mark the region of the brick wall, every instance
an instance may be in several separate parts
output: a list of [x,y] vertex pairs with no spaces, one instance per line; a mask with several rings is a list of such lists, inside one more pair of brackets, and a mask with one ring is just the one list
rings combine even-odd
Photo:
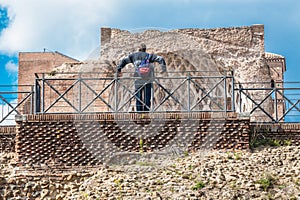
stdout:
[[16,127],[12,126],[0,127],[0,152],[17,152],[20,164],[40,164],[44,163],[62,165],[95,165],[113,160],[123,155],[127,156],[139,152],[146,152],[169,153],[175,150],[196,151],[200,149],[222,149],[226,150],[249,149],[249,144],[255,139],[267,138],[283,141],[288,141],[293,145],[300,145],[300,124],[276,123],[278,124],[261,124],[249,123],[249,119],[239,119],[233,116],[221,117],[212,116],[207,113],[195,113],[189,114],[177,113],[145,115],[133,113],[131,114],[121,114],[115,115],[111,114],[75,115],[31,115],[23,116],[18,119]]
[[[266,56],[267,65],[269,66],[271,74],[271,76],[274,81],[275,82],[274,87],[279,88],[284,88],[283,82],[284,80],[284,73],[286,70],[285,62],[286,64],[285,58],[279,55],[267,53]],[[276,94],[277,104],[277,108],[278,116],[282,117],[286,110],[285,105],[285,100],[283,96],[278,93]],[[272,102],[273,100],[273,105],[275,104],[275,100],[273,97]],[[276,117],[276,113],[274,112],[273,116],[274,118]],[[283,89],[279,92],[284,93]]]
[[57,52],[20,52],[19,55],[19,62],[18,83],[20,85],[33,85],[34,83],[35,76],[33,75],[36,73],[47,73],[51,72],[54,68],[63,64],[63,63],[74,62],[78,62],[78,60],[69,57],[64,55]]
[[14,152],[15,150],[15,142],[16,130],[15,126],[1,126],[0,129],[0,153],[3,152]]
[[300,123],[286,123],[266,124],[257,124],[253,123],[252,125],[251,123],[251,129],[252,135],[253,137],[257,137],[257,139],[270,139],[282,141],[290,141],[291,144],[299,146],[300,144]]
[[138,114],[134,113],[132,114],[120,114],[116,115],[110,114],[88,115],[28,115],[26,120],[24,119],[17,122],[16,152],[19,154],[20,163],[35,164],[40,163],[74,165],[94,165],[109,162],[117,156],[140,152],[167,152],[171,149],[175,149],[187,151],[193,151],[201,149],[249,149],[249,119],[226,118],[212,119],[210,115],[200,113],[191,115],[185,114]]
[[[18,84],[19,86],[24,85],[34,85],[35,83],[35,73],[39,74],[40,73],[47,73],[51,72],[54,68],[63,64],[64,63],[78,63],[79,61],[77,60],[64,55],[58,52],[20,52],[19,55],[19,63],[18,80]],[[24,108],[20,110],[22,114],[23,113],[29,113],[30,107],[30,103],[28,100],[25,104]],[[29,92],[27,91],[31,89],[27,87],[19,87],[17,92]],[[19,94],[18,100],[19,102],[23,99],[25,94]]]

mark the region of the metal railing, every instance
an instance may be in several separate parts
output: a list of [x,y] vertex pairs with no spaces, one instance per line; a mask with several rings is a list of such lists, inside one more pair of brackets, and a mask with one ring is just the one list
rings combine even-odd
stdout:
[[252,116],[252,121],[259,122],[300,122],[300,83],[294,82],[260,83],[246,83],[238,84],[235,88],[235,96],[237,97],[236,101],[238,105],[235,112],[242,113],[248,113],[251,118]]
[[[130,76],[131,74],[124,73],[122,77],[113,76],[109,76],[101,74],[97,77],[95,74],[80,73],[78,74],[68,74],[68,78],[62,78],[45,74],[37,75],[35,87],[36,94],[35,95],[36,102],[35,113],[83,113],[106,112],[130,112],[135,110],[136,93],[140,90],[135,89],[135,82],[142,79]],[[230,112],[234,111],[234,105],[232,100],[235,92],[232,88],[228,92],[228,85],[234,85],[232,75],[207,76],[203,76],[195,72],[185,72],[183,73],[175,73],[167,77],[158,76],[148,81],[143,81],[142,86],[149,83],[153,84],[151,98],[150,112],[164,112],[169,111],[192,112],[206,111],[217,112]],[[140,98],[137,101],[143,102]]]
[[[157,76],[143,84],[152,83],[151,100],[150,112],[236,112],[250,117],[251,121],[260,122],[300,122],[300,83],[295,82],[270,84],[271,83],[235,83],[234,79],[231,73],[226,73],[222,75],[211,74],[204,72],[190,72],[170,73],[166,76]],[[130,73],[124,73],[121,78],[112,74],[70,73],[66,74],[36,74],[35,86],[1,86],[0,95],[0,104],[1,108],[0,125],[9,125],[14,124],[14,115],[18,114],[79,113],[105,113],[128,112],[135,112],[136,101],[144,102],[136,97],[135,81],[139,78],[132,77]]]
[[33,113],[34,103],[33,97],[34,91],[33,86],[27,85],[0,85],[0,124],[1,126],[6,125],[14,125],[15,123],[15,115],[26,114],[30,113],[31,114]]

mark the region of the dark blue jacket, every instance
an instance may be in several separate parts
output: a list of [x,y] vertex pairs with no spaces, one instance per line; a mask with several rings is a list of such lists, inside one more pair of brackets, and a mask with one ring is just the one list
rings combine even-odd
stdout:
[[[135,67],[136,68],[139,66],[142,60],[146,59],[148,53],[141,51],[139,51],[131,54],[123,59],[122,60],[118,66],[117,69],[118,72],[121,72],[121,69],[125,67],[127,64],[132,63]],[[149,54],[149,59],[150,63],[158,62],[160,64],[161,68],[161,72],[165,72],[166,70],[166,64],[164,58],[155,54]],[[134,75],[135,77],[138,76],[136,72]]]

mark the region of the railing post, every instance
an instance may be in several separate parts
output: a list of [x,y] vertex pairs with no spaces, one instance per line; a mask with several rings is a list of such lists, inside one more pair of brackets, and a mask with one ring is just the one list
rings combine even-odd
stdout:
[[82,79],[81,73],[79,73],[78,76],[79,87],[78,88],[78,96],[79,94],[78,99],[79,97],[78,102],[78,109],[81,114],[82,111],[82,107],[81,109],[82,105],[81,107],[82,103],[82,98],[81,100],[82,91],[82,87],[81,83]]
[[273,89],[273,92],[275,92],[274,98],[275,108],[275,121],[278,122],[278,111],[277,96],[277,89],[275,86]]
[[235,89],[235,84],[234,77],[234,73],[235,72],[231,71],[232,86],[232,98],[231,102],[232,106],[232,111],[235,112],[236,112],[235,107],[235,91],[234,93]]
[[34,106],[34,93],[35,95],[34,90],[34,86],[31,86],[31,90],[30,103],[31,101],[30,105],[31,103],[30,108],[30,114],[33,114]]
[[40,111],[41,106],[40,108],[41,104],[41,98],[40,94],[41,96],[40,86],[38,82],[39,81],[36,77],[35,82],[35,91],[34,96],[35,96],[34,100],[35,98],[34,102],[35,106],[34,105],[35,111],[34,109],[35,114],[40,112],[41,110]]
[[114,86],[114,92],[115,96],[114,94],[115,98],[114,100],[115,108],[115,112],[118,112],[118,108],[116,107],[118,107],[117,100],[118,96],[117,89],[118,80],[119,76],[118,78],[118,72],[116,72],[114,78],[115,86],[114,84],[115,88]]
[[227,76],[226,74],[223,78],[224,82],[224,105],[225,113],[227,113]]
[[[45,75],[46,74],[42,73],[42,89],[41,100],[42,106],[41,104],[42,108],[42,113],[46,112],[45,111],[45,104],[44,106],[45,102],[44,100],[45,94]],[[50,99],[50,96],[49,97]]]
[[190,103],[191,105],[190,98],[190,85],[191,79],[190,72],[188,72],[188,112],[190,112]]
[[239,104],[240,110],[239,108],[240,111],[238,112],[242,113],[242,95],[241,97],[242,93],[242,87],[240,83],[239,85],[239,102],[240,106]]
[[151,103],[150,107],[152,108],[148,109],[152,112],[154,111],[154,79],[156,79],[155,75],[153,79],[151,79]]

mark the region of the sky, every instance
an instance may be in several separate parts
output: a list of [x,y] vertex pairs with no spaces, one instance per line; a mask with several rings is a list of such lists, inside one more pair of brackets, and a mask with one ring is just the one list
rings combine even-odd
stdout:
[[287,70],[285,75],[286,81],[299,81],[298,75],[300,70],[297,59],[300,55],[300,1],[292,0],[176,0],[153,0],[149,1],[135,0],[88,0],[84,1],[80,0],[0,0],[0,84],[17,84],[18,52],[44,51],[58,51],[74,58],[81,60],[86,59],[91,52],[99,46],[100,27],[108,27],[132,30],[139,28],[155,27],[168,29],[189,28],[208,28],[227,27],[250,26],[254,24],[265,24],[265,51],[271,52],[285,56],[287,64]]
[[44,49],[48,51],[57,51],[79,60],[84,60],[100,45],[100,27],[107,27],[118,28],[126,30],[132,30],[141,28],[154,27],[161,29],[198,28],[208,28],[229,27],[250,26],[254,24],[264,24],[265,30],[265,51],[283,55],[286,59],[287,70],[285,74],[285,81],[299,81],[299,72],[298,59],[300,55],[300,1],[296,0],[180,0],[153,0],[149,1],[141,0],[63,0],[0,0],[0,72],[1,76],[0,85],[17,85],[18,57],[18,52],[42,52]]

